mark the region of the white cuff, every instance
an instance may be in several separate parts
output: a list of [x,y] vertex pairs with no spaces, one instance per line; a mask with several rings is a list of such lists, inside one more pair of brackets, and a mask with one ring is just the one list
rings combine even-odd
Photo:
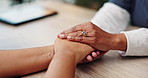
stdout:
[[127,39],[127,51],[126,52],[120,51],[118,52],[123,56],[148,56],[148,29],[144,28],[141,28],[137,30],[126,31],[128,32],[123,32],[125,35]]

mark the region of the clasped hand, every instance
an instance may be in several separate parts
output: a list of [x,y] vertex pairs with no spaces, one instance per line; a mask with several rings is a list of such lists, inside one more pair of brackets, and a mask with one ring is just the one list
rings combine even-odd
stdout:
[[91,47],[85,44],[74,42],[69,41],[62,39],[57,38],[57,40],[55,42],[54,46],[55,54],[58,54],[62,56],[63,54],[63,56],[67,55],[70,56],[74,56],[75,60],[76,64],[77,63],[84,59],[86,55],[87,55],[92,51],[93,51],[95,50]]
[[[80,24],[69,29],[62,32],[58,35],[58,38],[65,39],[66,39],[70,41],[78,42],[87,44],[94,48],[95,50],[99,51],[101,56],[105,54],[108,50],[120,50],[125,51],[127,46],[127,42],[124,34],[123,33],[121,34],[113,34],[106,32],[97,26],[93,24],[90,22],[85,22],[87,23]],[[87,35],[86,36],[82,36],[82,31],[88,32],[87,33]],[[97,54],[93,54],[94,52],[92,53],[92,57],[89,58],[92,58],[98,54],[96,53]],[[87,59],[89,59],[88,57]]]

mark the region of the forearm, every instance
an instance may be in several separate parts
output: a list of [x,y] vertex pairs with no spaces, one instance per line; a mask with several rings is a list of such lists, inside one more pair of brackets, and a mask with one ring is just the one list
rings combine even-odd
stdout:
[[90,53],[90,52],[94,50],[93,48],[85,44],[74,42],[69,41],[60,39],[57,39],[55,42],[54,46],[55,52],[55,54],[51,62],[47,72],[45,78],[74,78],[76,64],[85,58],[86,55]]
[[14,50],[1,50],[0,53],[0,77],[7,77],[20,76],[31,73],[46,69],[48,67],[49,63],[52,58],[53,54],[53,46],[46,46],[48,47],[44,47],[32,48],[28,49]]
[[62,54],[55,54],[55,55],[51,62],[49,67],[45,76],[45,78],[74,78],[76,64],[75,61],[75,56],[73,55],[61,53]]

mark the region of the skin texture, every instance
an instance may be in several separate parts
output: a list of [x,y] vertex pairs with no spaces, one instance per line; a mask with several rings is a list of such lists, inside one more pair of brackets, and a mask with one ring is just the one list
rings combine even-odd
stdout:
[[[89,46],[88,45],[74,42],[69,42],[71,41],[57,39],[55,43],[55,44],[54,48],[53,45],[42,47],[30,48],[26,49],[14,50],[0,50],[0,78],[9,78],[22,76],[28,74],[39,71],[47,69],[48,67],[49,66],[49,74],[47,71],[47,75],[44,77],[46,78],[61,78],[59,77],[67,78],[71,78],[74,76],[75,68],[76,64],[81,61],[81,60],[85,58],[85,56],[94,50],[94,49]],[[63,72],[62,76],[60,73],[62,72],[53,72],[54,70],[58,70]],[[68,76],[66,75],[69,73],[70,73]],[[54,55],[54,60],[53,58]],[[52,60],[52,62],[50,61]],[[49,63],[51,62],[51,64]],[[50,67],[49,65],[50,64]],[[56,77],[55,76],[56,74]]]
[[92,62],[93,61],[98,59],[102,57],[107,51],[94,51],[92,52],[85,57],[85,59],[83,59],[83,60],[79,62],[79,64]]
[[[68,39],[66,40],[57,39],[54,46],[54,49],[53,48],[53,46],[40,47],[36,48],[25,49],[17,50],[1,50],[0,53],[0,77],[4,78],[9,77],[15,77],[24,75],[35,72],[40,71],[45,69],[49,66],[47,73],[45,76],[45,78],[60,78],[58,77],[65,78],[74,78],[74,76],[75,68],[78,63],[79,62],[84,59],[86,55],[89,55],[85,58],[90,61],[96,59],[94,58],[99,58],[105,54],[108,50],[120,50],[125,51],[127,46],[126,42],[127,44],[126,38],[124,34],[114,34],[108,33],[104,31],[90,22],[88,22],[83,24],[77,25],[77,26],[63,32],[58,36],[59,38]],[[88,34],[87,33],[87,37],[83,37],[80,32],[85,30]],[[98,50],[99,51],[94,51],[93,47],[94,48]],[[51,60],[52,58],[52,61],[50,65],[49,64]],[[54,50],[55,48],[55,56],[53,50]],[[76,42],[69,42],[71,41],[76,41]],[[54,70],[58,70],[59,71],[54,71]],[[81,42],[79,43],[75,43],[77,42]],[[66,41],[69,40],[71,40],[70,41]],[[81,44],[84,43],[86,44]],[[89,53],[92,52],[91,54]],[[62,74],[61,72],[62,70]]]
[[0,50],[0,78],[7,78],[7,77],[9,78],[16,77],[28,74],[39,71],[46,69],[47,69],[48,66],[52,58],[54,53],[53,51],[53,47],[52,45],[50,46],[41,47],[33,48],[26,49],[14,50]]
[[55,42],[54,46],[55,52],[55,54],[50,64],[46,74],[45,77],[46,78],[74,78],[75,70],[76,66],[78,63],[79,62],[83,59],[84,59],[86,55],[88,55],[91,51],[95,50],[93,48],[85,44],[73,42],[67,41],[68,40],[57,39]]
[[[126,51],[127,45],[127,41],[125,36],[122,32],[122,34],[113,34],[106,32],[97,26],[93,24],[90,22],[85,22],[87,23],[80,24],[69,29],[62,32],[61,33],[61,34],[57,36],[62,39],[66,39],[72,41],[83,43],[87,44],[91,46],[99,51],[103,51],[102,53],[105,54],[103,53],[109,50],[119,50]],[[96,58],[95,57],[97,54],[97,53],[92,54],[95,55],[95,56],[90,57],[89,55],[85,58],[88,60],[92,58]],[[87,36],[85,37],[81,35],[82,31],[86,31],[87,32]],[[101,54],[101,52],[99,53]]]

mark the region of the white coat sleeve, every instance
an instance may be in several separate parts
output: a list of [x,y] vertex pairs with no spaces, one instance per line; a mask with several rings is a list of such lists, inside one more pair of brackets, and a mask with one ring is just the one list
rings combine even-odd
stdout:
[[[113,3],[107,2],[109,3],[105,3],[104,5],[96,14],[92,19],[91,22],[99,27],[104,30],[110,33],[119,33],[124,30],[125,30],[128,25],[128,24],[130,20],[130,16],[128,12],[124,9],[117,5]],[[123,56],[148,56],[148,29],[144,28],[139,28],[141,29],[128,31],[126,32],[122,32],[126,35],[127,43],[127,50],[126,52],[120,51],[118,52]]]
[[126,35],[127,41],[127,51],[125,52],[118,51],[120,52],[122,56],[148,56],[148,29],[146,28],[140,28],[140,29],[128,31],[126,32],[122,32]]
[[106,2],[102,8],[101,8],[91,20],[92,23],[98,26],[102,29],[108,32],[113,33],[118,33],[124,30],[125,30],[128,25],[130,18],[130,16],[128,12],[124,9],[113,3],[109,2],[107,2],[107,4]]

